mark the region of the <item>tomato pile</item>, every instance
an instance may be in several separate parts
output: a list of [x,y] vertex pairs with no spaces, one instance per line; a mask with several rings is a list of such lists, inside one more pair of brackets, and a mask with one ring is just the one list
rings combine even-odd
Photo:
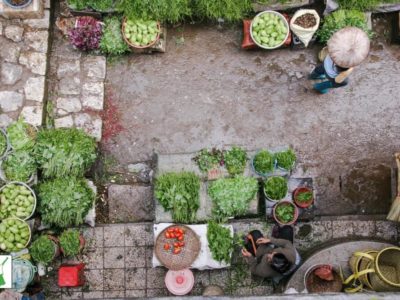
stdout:
[[171,242],[165,243],[164,246],[164,250],[167,251],[171,251],[172,253],[176,255],[180,253],[185,246],[184,238],[185,234],[185,230],[183,228],[175,227],[170,227],[172,228],[168,228],[165,232],[165,238],[167,239],[171,239]]

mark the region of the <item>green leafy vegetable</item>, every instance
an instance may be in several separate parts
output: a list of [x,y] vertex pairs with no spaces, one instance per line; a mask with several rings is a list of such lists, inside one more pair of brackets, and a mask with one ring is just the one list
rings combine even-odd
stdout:
[[313,193],[309,191],[305,191],[303,192],[299,192],[296,196],[296,200],[300,202],[309,202],[313,197]]
[[155,184],[155,195],[158,200],[166,211],[171,211],[174,222],[185,223],[190,223],[196,220],[196,213],[200,205],[199,195],[200,185],[200,180],[194,173],[186,172],[180,173],[166,173],[157,178]]
[[288,149],[288,150],[277,153],[275,155],[277,161],[277,165],[282,168],[289,171],[293,169],[296,159],[296,155],[294,151],[292,149]]
[[211,252],[213,258],[217,261],[222,262],[229,263],[231,259],[231,255],[234,247],[233,239],[230,229],[220,225],[213,221],[209,221],[207,228],[207,233],[208,245]]
[[110,11],[113,8],[114,4],[114,0],[85,0],[88,2],[88,6],[89,6],[95,10],[97,11],[104,12]]
[[222,218],[244,215],[247,212],[249,203],[255,198],[258,190],[258,181],[254,178],[241,176],[237,176],[233,178],[222,178],[210,183],[208,190],[208,193],[212,200],[214,205],[214,212],[215,216]]
[[0,132],[0,156],[3,156],[5,153],[7,149],[7,139],[5,135],[1,130]]
[[273,176],[275,177],[271,177],[266,180],[264,188],[266,196],[271,199],[274,200],[280,200],[284,198],[287,193],[288,190],[287,181],[284,177],[278,176]]
[[218,166],[223,164],[224,157],[223,156],[223,152],[217,149],[213,148],[210,152],[206,149],[201,149],[197,156],[193,158],[193,161],[195,161],[202,172],[207,172],[218,167]]
[[253,160],[253,166],[256,172],[262,174],[266,174],[272,172],[274,168],[274,157],[269,151],[265,150],[260,150],[255,156]]
[[275,214],[278,219],[283,223],[287,223],[291,222],[294,218],[295,214],[295,209],[294,205],[284,202],[282,203],[278,203],[276,208],[275,210]]
[[68,5],[71,9],[76,10],[83,10],[87,8],[88,6],[88,1],[86,0],[67,0]]
[[31,190],[24,185],[9,183],[3,187],[0,193],[0,219],[11,217],[15,217],[19,218],[24,219],[30,216],[34,209],[35,205],[35,201],[34,196]]
[[229,22],[237,21],[243,19],[252,9],[251,4],[252,0],[198,0],[193,2],[194,8],[193,10],[198,18],[202,19],[205,18],[213,20],[217,20],[221,18]]
[[80,235],[79,231],[71,229],[68,229],[61,234],[59,239],[61,247],[65,256],[74,256],[78,254],[81,250],[80,239]]
[[46,235],[42,235],[32,243],[31,248],[30,246],[29,251],[34,261],[39,262],[45,265],[49,264],[54,258],[56,251],[56,244]]
[[374,8],[380,4],[389,3],[395,3],[399,1],[397,0],[383,0],[385,1],[379,0],[337,0],[341,9],[352,9],[362,11],[366,11],[374,9]]
[[123,39],[121,31],[121,26],[122,26],[120,18],[113,16],[115,17],[109,17],[104,20],[105,25],[103,27],[103,34],[102,38],[100,42],[100,48],[103,53],[114,55],[120,55],[126,52],[130,51],[128,46]]
[[25,150],[34,148],[37,133],[36,129],[31,125],[24,122],[21,117],[17,122],[10,124],[7,129],[7,132],[9,139],[11,145],[14,150]]
[[2,163],[2,168],[6,177],[8,181],[14,181],[27,182],[36,171],[36,162],[32,152],[20,150],[21,151],[16,151],[12,153],[8,156],[6,158]]
[[225,165],[230,175],[233,175],[242,174],[244,171],[246,164],[248,158],[246,153],[242,148],[236,147],[232,147],[232,149],[224,153],[224,159]]
[[29,241],[30,237],[30,231],[29,226],[26,222],[19,219],[10,218],[2,221],[0,225],[0,250],[8,252],[15,252],[21,250],[26,247]]
[[58,178],[50,181],[46,181],[40,184],[38,190],[38,195],[39,201],[38,210],[41,214],[42,220],[45,224],[52,225],[56,227],[63,228],[81,225],[90,208],[92,208],[95,199],[95,195],[85,179],[70,178],[66,178]]
[[41,130],[38,135],[37,141],[35,149],[35,154],[38,165],[41,170],[44,177],[83,176],[85,172],[94,162],[96,158],[96,144],[93,138],[89,136],[81,130],[73,128],[64,128],[60,129]]

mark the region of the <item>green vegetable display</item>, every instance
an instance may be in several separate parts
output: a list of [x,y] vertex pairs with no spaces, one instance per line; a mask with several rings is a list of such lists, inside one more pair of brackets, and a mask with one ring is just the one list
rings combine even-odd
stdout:
[[30,237],[30,230],[29,226],[26,222],[19,219],[14,218],[10,218],[2,221],[0,225],[0,250],[7,252],[15,252],[25,248],[29,241]]
[[61,228],[76,226],[82,224],[90,208],[92,208],[95,199],[95,195],[85,179],[66,177],[68,178],[59,178],[41,183],[38,188],[38,211],[41,213],[42,221],[46,224]]
[[264,190],[266,195],[269,199],[276,200],[280,200],[284,198],[287,193],[288,189],[287,180],[283,177],[279,176],[275,176],[267,179],[264,186]]
[[275,155],[277,163],[277,166],[284,169],[288,171],[292,170],[296,161],[296,156],[295,152],[291,149],[288,149],[288,150],[276,153]]
[[325,17],[322,27],[317,31],[317,35],[322,43],[326,43],[334,33],[338,31],[343,28],[350,26],[359,28],[363,30],[371,37],[373,36],[372,32],[368,28],[366,19],[365,15],[361,12],[354,10],[345,10],[341,9],[334,12]]
[[275,210],[275,214],[279,221],[283,223],[287,223],[291,222],[294,218],[295,214],[295,207],[291,204],[287,203],[283,202],[285,203],[278,203]]
[[207,235],[208,245],[212,255],[213,259],[220,262],[230,263],[231,259],[231,255],[233,251],[234,247],[233,238],[229,229],[225,227],[220,225],[213,221],[209,221],[207,228]]
[[300,202],[309,202],[313,197],[313,193],[309,191],[304,191],[306,192],[301,192],[296,195],[296,200]]
[[32,243],[31,248],[30,246],[29,251],[34,261],[46,265],[50,263],[54,258],[57,250],[57,246],[54,241],[53,241],[46,235],[42,235]]
[[0,156],[3,156],[5,153],[7,149],[7,139],[4,133],[2,132],[0,132]]
[[114,0],[67,0],[68,6],[72,9],[80,11],[80,10],[84,10],[90,8],[91,8],[97,11],[104,12],[110,11],[113,8],[114,4]]
[[35,144],[35,140],[37,135],[36,129],[32,126],[24,122],[23,119],[19,119],[18,121],[11,124],[7,127],[7,132],[9,140],[13,150],[28,150],[33,148]]
[[107,17],[104,21],[103,34],[102,38],[100,42],[100,48],[102,52],[107,54],[114,55],[120,55],[129,51],[129,47],[123,39],[121,31],[122,21],[121,23],[120,18],[113,16],[115,17]]
[[31,190],[23,185],[13,184],[6,184],[0,192],[0,219],[3,219],[11,217],[17,217],[23,219],[25,219],[31,215],[34,209],[35,205],[35,200]]
[[186,172],[180,173],[166,173],[157,178],[155,184],[155,195],[158,200],[166,211],[171,211],[174,222],[183,223],[190,223],[196,220],[196,213],[200,205],[199,195],[200,185],[200,180],[194,173]]
[[28,182],[31,177],[36,171],[36,162],[32,152],[28,151],[20,151],[22,150],[13,152],[9,155],[6,158],[2,163],[2,168],[4,172],[5,176],[8,181]]
[[192,158],[197,164],[200,170],[205,173],[211,170],[216,168],[222,164],[224,160],[224,156],[223,152],[215,148],[214,147],[211,151],[204,149],[200,150],[196,157]]
[[337,0],[338,3],[341,9],[353,9],[361,11],[366,11],[374,9],[374,8],[380,4],[393,3],[395,3],[399,1],[397,0],[349,0]]
[[192,2],[193,4],[193,11],[196,16],[200,19],[204,19],[204,18],[216,21],[222,19],[228,22],[232,22],[241,20],[248,14],[252,11],[251,0],[197,0]]
[[280,16],[270,12],[266,12],[261,14],[254,18],[252,22],[252,37],[254,38],[255,42],[262,46],[269,48],[274,48],[281,44],[285,41],[287,34],[289,30],[285,23]]
[[229,217],[240,216],[246,214],[249,204],[256,196],[258,189],[258,182],[255,178],[240,176],[239,175],[233,178],[222,178],[210,183],[208,189],[208,193],[213,202],[214,206],[213,211],[216,217],[224,218]]
[[47,178],[52,177],[58,177],[62,178],[66,176],[83,176],[87,170],[94,162],[96,158],[96,143],[94,139],[82,131],[74,128],[62,128],[58,129],[41,130],[38,135],[34,153],[39,167],[42,171],[42,175]]
[[224,153],[224,159],[225,165],[230,175],[232,175],[243,174],[246,164],[248,158],[246,153],[242,148],[236,147],[232,147],[232,149]]
[[262,150],[256,154],[253,160],[253,166],[255,171],[260,174],[266,174],[272,172],[274,168],[274,157],[269,151],[265,150]]
[[130,43],[134,45],[143,47],[153,43],[157,39],[159,32],[159,27],[157,21],[147,21],[138,19],[134,20],[128,19],[125,24],[124,30],[124,34],[126,38]]
[[78,254],[81,250],[80,237],[80,232],[76,230],[70,229],[65,231],[59,236],[60,245],[65,256],[74,256]]

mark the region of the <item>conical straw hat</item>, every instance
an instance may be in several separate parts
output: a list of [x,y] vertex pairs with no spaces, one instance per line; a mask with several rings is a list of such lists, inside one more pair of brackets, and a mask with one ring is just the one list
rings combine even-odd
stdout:
[[367,58],[370,48],[370,41],[367,34],[362,30],[358,28],[354,27],[347,27],[338,31],[329,39],[328,44],[328,51],[330,56],[335,63],[339,66],[344,68],[348,68],[356,66],[360,64]]

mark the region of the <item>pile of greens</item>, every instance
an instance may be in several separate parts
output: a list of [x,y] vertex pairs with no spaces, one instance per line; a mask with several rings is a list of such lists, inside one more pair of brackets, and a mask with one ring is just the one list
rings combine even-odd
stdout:
[[367,11],[373,9],[380,4],[387,3],[395,3],[399,1],[397,0],[337,0],[338,3],[341,9],[352,9],[362,11]]
[[367,22],[365,15],[361,12],[356,10],[346,10],[342,9],[336,11],[329,15],[325,17],[322,27],[318,30],[317,34],[319,38],[322,43],[326,43],[331,37],[334,33],[348,26],[357,27],[363,30],[372,38],[372,32],[368,29]]
[[220,225],[213,221],[209,221],[207,228],[207,235],[208,245],[211,252],[213,258],[217,261],[222,262],[229,263],[231,259],[231,255],[234,248],[233,238],[229,229]]
[[275,156],[277,163],[278,167],[280,167],[288,171],[292,170],[294,166],[296,160],[296,156],[295,152],[291,149],[288,149],[288,150],[276,153]]
[[174,222],[183,223],[190,223],[196,220],[196,213],[200,205],[199,195],[200,187],[200,180],[194,173],[188,172],[183,172],[181,173],[166,173],[157,178],[155,184],[155,195],[158,200],[166,211],[171,211]]
[[114,0],[67,0],[68,5],[71,9],[78,10],[84,10],[88,8],[91,8],[97,11],[104,12],[110,11],[113,8],[114,4]]
[[258,173],[262,174],[266,174],[272,172],[274,168],[274,157],[269,151],[265,150],[262,150],[257,153],[253,159],[253,164],[254,170]]
[[52,225],[56,227],[63,228],[81,225],[90,208],[92,208],[95,198],[94,192],[92,190],[88,185],[85,179],[67,178],[59,178],[41,183],[38,188],[38,210],[41,214],[42,220],[45,224]]
[[114,55],[120,55],[130,51],[128,46],[123,39],[121,32],[121,21],[119,17],[111,17],[105,18],[104,23],[103,30],[103,34],[102,38],[100,42],[100,48],[102,52],[107,54]]
[[14,150],[28,150],[33,148],[35,144],[35,140],[37,135],[36,129],[31,125],[24,122],[21,117],[18,121],[11,124],[7,127],[7,134],[11,145]]
[[74,256],[78,254],[81,250],[80,239],[80,235],[79,231],[71,229],[68,229],[61,234],[59,238],[60,244],[60,245],[65,256]]
[[34,151],[38,166],[42,171],[43,176],[47,178],[51,177],[60,178],[68,176],[82,176],[94,162],[96,158],[96,144],[94,139],[82,131],[74,128],[59,128],[61,129],[44,130],[40,131],[37,138],[37,142]]
[[299,202],[309,202],[313,197],[313,193],[309,191],[303,191],[305,192],[301,192],[296,195],[296,200]]
[[5,153],[7,149],[7,139],[4,133],[3,135],[3,132],[0,132],[0,156],[3,156]]
[[216,168],[224,163],[224,155],[222,151],[214,148],[210,151],[206,149],[199,150],[201,151],[193,159],[197,164],[200,170],[205,173],[211,170]]
[[246,164],[248,158],[246,152],[241,148],[233,146],[231,150],[225,152],[224,155],[224,162],[227,169],[230,175],[234,175],[243,174]]
[[8,181],[28,182],[31,177],[36,171],[36,162],[34,157],[31,152],[27,151],[16,151],[9,154],[6,158],[2,163],[2,168],[5,176]]
[[275,214],[279,221],[283,223],[287,223],[291,222],[294,218],[295,214],[295,208],[293,204],[283,202],[276,205]]
[[287,180],[283,177],[279,176],[275,176],[267,179],[264,186],[264,190],[267,197],[273,200],[280,200],[284,198],[287,193],[288,189]]
[[56,253],[56,246],[54,242],[46,235],[42,235],[37,239],[33,242],[29,249],[29,252],[32,257],[34,261],[41,263],[45,265],[49,264],[53,259]]
[[243,19],[252,9],[251,5],[252,1],[250,0],[198,0],[193,2],[195,15],[200,19],[206,18],[212,20],[217,20],[221,18],[229,22],[237,21]]
[[214,215],[218,218],[224,218],[244,215],[247,212],[249,203],[255,198],[258,190],[258,182],[255,178],[240,176],[239,175],[233,178],[222,178],[210,183],[208,189],[208,193],[214,204]]

